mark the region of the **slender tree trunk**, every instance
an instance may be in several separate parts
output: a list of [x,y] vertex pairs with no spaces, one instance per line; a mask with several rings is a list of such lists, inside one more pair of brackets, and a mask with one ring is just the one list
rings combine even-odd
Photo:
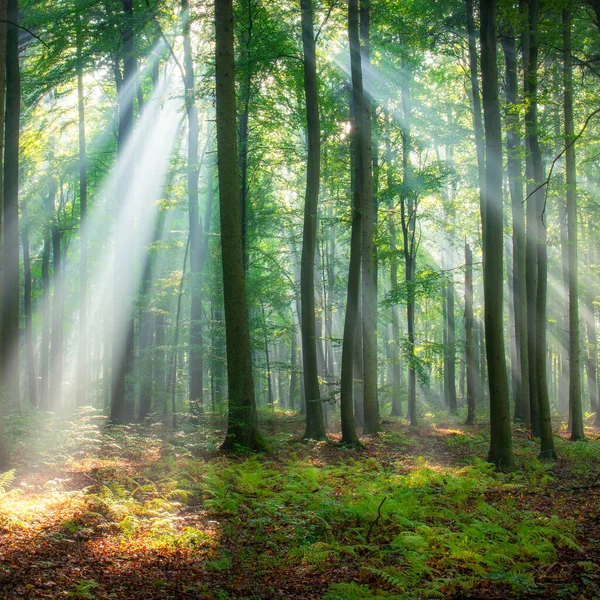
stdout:
[[[532,291],[535,302],[528,314],[528,322],[535,320],[533,335],[528,331],[529,346],[535,338],[533,363],[530,356],[530,364],[534,365],[532,382],[535,388],[535,401],[530,387],[530,392],[534,435],[539,433],[541,440],[541,458],[552,458],[556,456],[553,439],[547,377],[547,320],[546,316],[547,300],[547,257],[544,190],[541,189],[528,198],[527,219],[529,228],[531,216],[531,237],[528,232],[529,265],[532,266],[531,279],[528,283],[528,299]],[[533,190],[543,182],[543,170],[538,135],[537,100],[538,90],[538,34],[539,0],[530,0],[528,11],[528,44],[525,95],[527,101],[526,124],[528,155],[530,165],[528,177],[532,177]],[[538,428],[536,432],[536,420]]]
[[308,152],[301,265],[301,328],[304,369],[304,384],[306,392],[306,426],[304,438],[322,440],[326,438],[318,376],[318,361],[317,344],[321,344],[317,337],[315,315],[315,262],[318,198],[320,179],[320,129],[315,46],[313,24],[314,17],[312,0],[300,0],[302,35],[304,58],[304,86],[306,102]]
[[20,73],[18,49],[19,27],[19,0],[8,0],[7,7],[8,22],[6,40],[6,93],[5,124],[3,218],[2,225],[2,295],[0,324],[2,333],[0,342],[2,362],[1,377],[3,388],[5,409],[20,411],[19,321],[20,286],[19,281],[19,161],[20,109],[21,94],[20,89]]
[[[535,193],[528,198],[526,205],[526,267],[527,327],[529,374],[528,382],[532,428],[534,436],[539,437],[540,429],[538,390],[536,379],[536,350],[537,340],[536,329],[537,311],[536,307],[538,268],[536,249],[538,230],[536,205],[540,201]],[[527,194],[531,194],[541,180],[541,156],[535,150],[537,140],[533,110],[537,83],[537,47],[536,38],[532,41],[527,4],[522,0],[521,5],[526,24],[523,30],[521,43],[523,50],[524,76],[524,94],[526,106],[525,122],[527,151],[526,160]],[[534,168],[534,156],[536,161],[539,155],[539,163],[537,177]]]
[[480,206],[482,221],[482,227],[485,221],[485,205],[483,193],[485,186],[485,168],[484,139],[483,118],[481,104],[478,71],[478,67],[476,37],[474,21],[473,0],[465,0],[465,4],[467,24],[469,65],[473,111],[473,116],[478,175],[480,195]]
[[[59,210],[54,210],[51,229],[53,262],[53,284],[54,292],[52,306],[50,343],[51,343],[50,378],[50,408],[55,409],[62,404],[64,354],[64,299],[65,293],[64,260],[62,249],[62,235],[59,222]],[[60,205],[63,206],[63,191],[61,183],[60,190]]]
[[[398,250],[396,244],[396,224],[393,198],[391,193],[394,188],[393,168],[394,158],[392,151],[390,135],[390,118],[389,111],[386,107],[385,116],[385,137],[387,168],[387,185],[389,198],[388,207],[389,213],[388,220],[391,256],[390,261],[390,282],[392,291],[398,287],[398,263],[397,258]],[[398,309],[398,305],[392,305],[392,332],[391,349],[392,371],[392,416],[402,416],[402,411],[400,391],[400,333]]]
[[529,358],[527,348],[527,321],[525,233],[525,217],[523,203],[522,161],[521,156],[522,146],[518,128],[518,116],[512,108],[519,102],[516,50],[513,30],[509,31],[502,39],[506,68],[506,101],[508,108],[506,116],[507,126],[507,171],[511,196],[511,202],[513,226],[513,271],[512,278],[517,362],[515,400],[515,421],[521,421],[526,428],[531,427],[531,420],[529,396]]
[[174,338],[171,363],[171,401],[172,427],[176,429],[177,423],[177,408],[176,403],[177,381],[178,355],[178,349],[180,328],[182,301],[185,278],[188,256],[190,249],[191,236],[189,233],[185,251],[181,277],[179,285],[175,326]]
[[[363,386],[364,434],[373,434],[381,430],[377,394],[377,341],[376,337],[377,321],[377,305],[375,275],[373,206],[374,202],[373,187],[371,103],[368,91],[364,92],[361,85],[362,102],[357,102],[356,106],[362,106],[362,113],[356,113],[356,118],[361,120],[361,141],[363,145],[364,159],[364,170],[360,177],[365,179],[355,184],[364,186],[363,207],[361,217],[363,221],[361,262],[362,274],[361,282],[362,287],[363,369]],[[360,0],[360,37],[362,43],[360,47],[360,69],[363,82],[368,80],[370,66],[369,45],[369,0]]]
[[183,31],[185,104],[188,120],[187,182],[190,241],[191,307],[189,337],[189,393],[190,409],[193,414],[200,415],[203,411],[203,361],[201,277],[202,249],[203,251],[202,227],[199,211],[199,192],[198,188],[199,172],[198,140],[199,136],[198,112],[195,100],[195,77],[190,34],[189,0],[181,0],[183,19]]
[[37,407],[38,403],[37,396],[37,382],[35,364],[32,324],[32,282],[29,235],[29,225],[27,219],[27,203],[23,202],[21,207],[23,223],[22,230],[23,261],[24,279],[24,295],[25,341],[25,349],[27,368],[28,392],[30,406]]
[[502,187],[502,143],[500,110],[498,98],[496,7],[496,0],[482,0],[480,6],[481,28],[482,93],[485,129],[486,171],[484,200],[485,204],[483,231],[484,312],[490,399],[490,424],[491,436],[488,460],[499,467],[510,468],[514,465],[512,449],[508,383],[506,369],[502,316],[503,308],[503,212]]
[[84,92],[83,75],[82,40],[82,16],[78,11],[76,30],[77,92],[78,114],[79,166],[79,192],[80,214],[80,279],[79,302],[79,333],[76,380],[76,405],[81,406],[88,404],[87,385],[87,368],[88,348],[87,315],[88,305],[87,296],[88,292],[87,275],[87,248],[88,244],[87,235],[87,171]]
[[45,221],[41,270],[43,291],[42,302],[42,331],[40,349],[40,408],[48,411],[50,407],[49,386],[50,352],[50,311],[51,293],[50,270],[51,244],[51,225],[54,208],[56,188],[54,180],[49,180],[48,190],[48,194],[44,201],[44,211]]
[[[129,422],[133,417],[133,400],[131,376],[134,360],[134,323],[131,293],[127,293],[134,278],[134,266],[132,260],[132,246],[133,222],[126,209],[128,181],[129,174],[124,174],[118,184],[121,196],[116,207],[116,225],[115,259],[112,361],[111,406],[110,417],[112,422],[121,423]],[[117,88],[119,118],[117,142],[119,158],[124,159],[126,145],[133,127],[134,109],[134,95],[127,93],[128,83],[134,81],[137,76],[136,62],[134,54],[133,33],[133,0],[122,0],[124,23],[121,36],[122,41],[123,75],[121,79],[119,66],[115,68],[118,83]]]
[[365,173],[368,167],[367,162],[364,123],[363,87],[360,48],[359,23],[359,9],[358,0],[349,0],[348,9],[348,31],[350,50],[352,89],[352,144],[354,172],[353,177],[353,191],[352,224],[350,248],[350,258],[343,340],[341,375],[341,417],[342,443],[352,446],[358,446],[359,442],[356,433],[354,419],[353,386],[354,357],[356,336],[359,325],[359,312],[363,224],[362,213],[365,207],[366,186]]
[[475,421],[475,400],[476,396],[475,381],[476,374],[474,360],[473,309],[473,300],[472,253],[469,244],[465,240],[465,346],[466,372],[467,416],[466,425],[473,425]]
[[[4,157],[4,126],[6,87],[6,58],[7,36],[7,0],[0,0],[0,157]],[[4,396],[0,394],[0,468],[4,468],[8,465],[9,457],[8,450],[5,439],[4,426],[4,416],[6,404]],[[4,361],[1,352],[5,349],[0,340],[0,388],[3,384],[2,375]],[[3,219],[2,212],[0,209],[0,247],[3,242]],[[0,167],[0,189],[3,189],[3,172]],[[3,281],[2,272],[3,264],[0,260],[0,285]]]
[[400,198],[401,210],[401,222],[403,238],[403,252],[405,264],[405,280],[407,287],[407,302],[408,398],[408,409],[407,413],[411,426],[417,426],[416,399],[416,366],[415,343],[415,299],[413,283],[416,271],[416,242],[415,238],[416,224],[416,201],[411,191],[411,175],[410,162],[411,140],[411,116],[408,66],[403,62],[403,71],[401,77],[401,92],[404,121],[402,136],[402,157],[403,187]]
[[578,268],[576,170],[574,138],[573,95],[571,40],[572,17],[570,8],[564,8],[563,13],[564,91],[564,120],[566,173],[567,195],[567,214],[569,279],[568,284],[569,296],[569,403],[572,421],[571,440],[576,441],[585,439],[583,420],[580,361],[580,346],[578,300]]
[[232,450],[239,446],[256,450],[264,449],[265,445],[258,429],[253,380],[243,257],[239,190],[235,97],[233,13],[231,0],[215,0],[216,51],[216,110],[222,258],[227,354],[229,406],[227,434],[221,449]]

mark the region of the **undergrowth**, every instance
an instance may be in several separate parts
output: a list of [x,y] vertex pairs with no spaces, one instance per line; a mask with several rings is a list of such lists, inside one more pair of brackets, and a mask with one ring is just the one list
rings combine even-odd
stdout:
[[[108,428],[102,417],[89,410],[58,430],[52,453],[44,452],[41,438],[34,463],[46,467],[47,477],[27,480],[25,463],[0,477],[0,524],[5,531],[45,529],[42,535],[74,541],[102,534],[131,547],[201,550],[204,569],[210,573],[226,573],[238,568],[251,569],[255,577],[299,567],[312,572],[328,572],[346,565],[355,575],[355,581],[332,584],[324,596],[325,600],[381,598],[440,598],[465,594],[486,581],[520,597],[536,593],[535,569],[556,562],[560,548],[578,549],[574,521],[519,507],[515,494],[555,485],[554,469],[535,460],[535,448],[526,441],[517,448],[518,471],[500,474],[484,461],[486,438],[483,433],[432,428],[435,445],[423,444],[424,456],[413,456],[414,443],[401,428],[381,435],[368,450],[357,452],[295,441],[284,429],[296,421],[280,417],[281,429],[270,441],[275,452],[265,455],[229,456],[213,453],[217,442],[206,437],[200,445],[192,427],[174,433],[159,426]],[[569,444],[557,441],[562,459],[574,473],[585,477],[600,461],[599,443]],[[64,593],[69,597],[93,597],[98,583],[85,578]],[[70,489],[68,479],[57,470],[60,461],[71,475],[81,474],[84,484]],[[54,526],[41,525],[44,517],[54,519]],[[270,415],[275,427],[278,415]]]

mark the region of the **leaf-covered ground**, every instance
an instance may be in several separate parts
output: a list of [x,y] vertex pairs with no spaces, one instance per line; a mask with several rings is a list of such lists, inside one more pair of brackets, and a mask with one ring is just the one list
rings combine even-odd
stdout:
[[[516,429],[517,471],[499,474],[484,462],[488,440],[484,427],[466,428],[444,416],[429,415],[428,423],[414,430],[398,422],[385,422],[382,435],[363,438],[364,450],[354,451],[328,444],[299,442],[300,418],[281,413],[262,413],[262,426],[268,433],[272,453],[258,456],[224,456],[215,450],[218,438],[188,426],[175,433],[158,425],[111,429],[99,414],[89,409],[66,423],[47,415],[30,414],[10,421],[16,469],[0,477],[0,598],[143,598],[322,598],[326,600],[384,598],[600,598],[600,443],[597,432],[588,428],[589,442],[572,444],[556,435],[560,460],[547,464],[537,462],[537,444]],[[212,417],[205,430],[219,429],[218,418]]]

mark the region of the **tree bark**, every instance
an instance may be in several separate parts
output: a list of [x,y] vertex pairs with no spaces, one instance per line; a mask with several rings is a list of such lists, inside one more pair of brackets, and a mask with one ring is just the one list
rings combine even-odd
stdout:
[[363,221],[361,262],[362,274],[361,282],[362,286],[363,372],[363,386],[364,434],[374,434],[381,430],[377,394],[377,341],[376,337],[377,321],[377,298],[375,278],[374,233],[373,211],[374,203],[373,184],[371,103],[368,91],[364,91],[364,81],[368,80],[370,66],[369,45],[369,14],[370,4],[369,0],[360,0],[359,22],[360,36],[360,59],[362,103],[357,102],[357,106],[362,105],[362,112],[356,114],[356,118],[361,120],[364,169],[360,177],[365,181],[355,181],[356,185],[364,186],[363,206],[361,217]]
[[473,287],[472,264],[472,253],[469,244],[465,240],[465,348],[466,370],[467,418],[466,425],[473,425],[475,421],[475,401],[476,397],[475,380],[476,373],[474,359],[474,339],[473,316]]
[[19,320],[20,287],[19,280],[19,153],[20,118],[20,85],[19,48],[19,0],[8,0],[7,7],[6,63],[6,92],[5,125],[3,215],[2,248],[2,296],[0,324],[2,333],[1,342],[2,367],[1,374],[6,409],[20,411]]
[[578,299],[577,201],[575,147],[574,142],[573,94],[571,42],[572,17],[570,8],[565,8],[562,15],[563,21],[564,117],[565,158],[567,194],[566,198],[567,210],[568,254],[569,278],[568,283],[569,297],[569,402],[572,423],[571,434],[571,441],[585,440],[583,420],[580,361],[580,345]]
[[24,291],[23,295],[24,305],[25,333],[25,350],[27,370],[28,390],[29,404],[36,408],[38,404],[37,395],[37,382],[35,364],[32,324],[32,282],[29,233],[29,225],[27,219],[27,203],[23,202],[21,207],[23,220],[22,233],[23,259],[24,281]]
[[[50,341],[51,345],[50,366],[50,388],[49,397],[51,410],[59,407],[62,402],[64,355],[64,300],[65,294],[64,261],[62,250],[62,233],[60,229],[60,211],[53,206],[51,233],[52,243],[53,269],[53,284],[54,292],[52,305]],[[63,190],[61,182],[59,197],[59,207],[63,205]],[[56,185],[55,181],[50,185]]]
[[522,161],[520,157],[522,146],[518,128],[518,117],[512,109],[518,102],[518,75],[515,43],[513,30],[509,30],[502,38],[506,69],[506,101],[508,108],[506,116],[507,128],[507,171],[510,187],[513,228],[513,267],[512,280],[517,362],[515,394],[515,421],[519,421],[528,429],[531,425],[531,418],[529,396],[529,358],[527,348],[527,303],[526,292],[525,219],[523,203]]
[[301,331],[304,366],[304,385],[306,392],[306,425],[304,438],[322,440],[326,438],[318,376],[318,372],[317,339],[315,313],[315,261],[318,202],[320,179],[320,126],[315,46],[313,23],[314,16],[312,0],[300,0],[304,63],[304,87],[306,103],[307,133],[308,150],[301,266]]
[[365,207],[366,185],[365,173],[367,169],[366,145],[364,140],[365,132],[363,127],[364,121],[363,87],[360,48],[359,23],[359,0],[349,0],[348,9],[348,31],[350,51],[352,90],[352,121],[353,183],[352,227],[351,231],[349,271],[347,289],[346,311],[344,324],[341,375],[341,414],[342,444],[357,447],[360,443],[355,431],[353,392],[353,377],[356,348],[355,344],[359,319],[361,264],[363,233],[363,224],[362,213]]
[[76,380],[76,404],[81,407],[88,403],[87,387],[87,359],[88,351],[87,312],[88,308],[87,259],[87,170],[85,119],[85,106],[83,76],[82,37],[81,29],[83,21],[83,15],[78,12],[77,16],[76,35],[77,89],[79,157],[79,192],[80,214],[80,266],[79,315],[79,333]]
[[216,109],[222,259],[227,355],[229,406],[227,433],[221,449],[232,450],[238,447],[261,451],[265,445],[258,428],[253,382],[242,242],[238,167],[235,96],[233,12],[231,0],[215,0],[216,54],[215,66],[216,72]]
[[[126,205],[127,201],[128,175],[123,175],[118,184],[120,195],[116,209],[116,223],[114,293],[111,400],[110,419],[115,423],[125,423],[132,420],[134,409],[131,376],[134,360],[134,336],[133,299],[127,291],[131,286],[134,276],[134,266],[132,262],[132,247],[133,221],[127,214]],[[116,66],[115,71],[117,75],[117,98],[119,114],[118,135],[118,156],[123,160],[127,142],[133,127],[134,109],[134,95],[127,93],[128,83],[134,81],[137,75],[133,38],[133,0],[122,0],[124,24],[121,32],[123,64],[123,76],[120,75],[120,68]]]
[[484,116],[486,172],[484,197],[485,213],[483,224],[483,234],[484,312],[490,400],[490,426],[491,436],[488,460],[499,467],[512,468],[514,463],[512,450],[508,384],[503,333],[503,211],[502,188],[502,141],[500,111],[498,98],[496,0],[482,0],[480,6],[481,30],[482,95]]
[[[388,203],[388,221],[390,241],[390,283],[392,291],[398,287],[398,271],[396,229],[394,202],[392,194],[394,187],[393,167],[394,159],[391,143],[390,130],[390,118],[389,111],[386,107],[385,116],[385,142],[387,166],[387,185],[389,198]],[[392,416],[402,416],[402,409],[400,391],[400,333],[398,307],[395,303],[392,307],[392,332],[391,349],[392,371]]]
[[193,414],[200,415],[203,411],[203,360],[201,274],[202,253],[203,249],[202,225],[199,213],[199,192],[198,188],[199,172],[198,140],[199,136],[198,111],[195,101],[195,77],[190,34],[189,0],[181,0],[183,19],[183,35],[185,104],[188,121],[187,185],[190,240],[191,309],[189,335],[189,393],[190,409]]

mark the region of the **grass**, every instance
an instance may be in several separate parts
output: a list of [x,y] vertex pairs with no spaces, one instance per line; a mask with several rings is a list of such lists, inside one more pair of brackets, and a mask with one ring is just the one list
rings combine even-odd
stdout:
[[143,598],[264,598],[289,597],[336,599],[366,598],[551,597],[599,597],[597,544],[599,539],[597,475],[600,464],[600,443],[591,430],[590,442],[572,444],[557,437],[560,460],[550,465],[536,461],[537,445],[522,432],[515,431],[517,470],[500,474],[484,461],[488,438],[483,428],[466,428],[442,415],[414,431],[398,421],[386,422],[384,433],[362,439],[366,449],[357,452],[324,443],[299,443],[302,424],[298,417],[276,410],[262,416],[272,453],[262,455],[228,456],[217,453],[218,434],[203,433],[187,427],[175,432],[155,424],[142,427],[108,427],[99,413],[87,409],[68,422],[37,413],[16,418],[7,429],[30,442],[18,445],[15,469],[0,478],[0,593],[3,597]]

